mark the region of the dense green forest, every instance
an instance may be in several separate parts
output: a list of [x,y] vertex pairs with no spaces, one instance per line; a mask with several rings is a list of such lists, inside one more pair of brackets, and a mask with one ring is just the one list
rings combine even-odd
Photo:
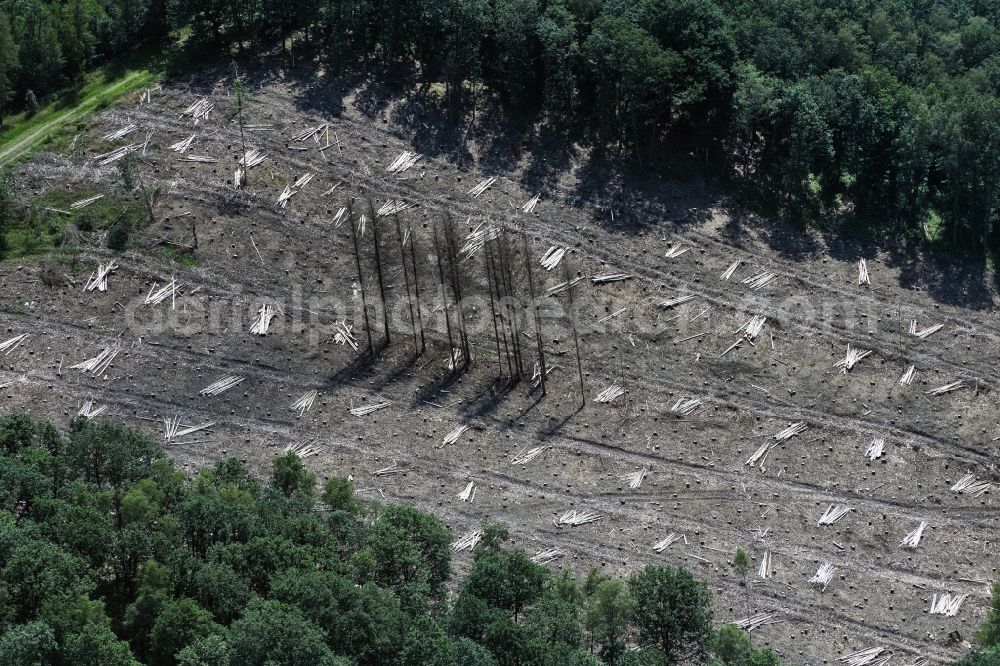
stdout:
[[359,71],[411,81],[441,92],[443,106],[456,114],[468,109],[473,95],[490,95],[516,115],[599,149],[615,151],[650,169],[669,156],[693,156],[706,172],[726,179],[761,206],[805,220],[862,220],[889,236],[938,239],[986,251],[996,245],[1000,179],[1000,3],[987,0],[461,0],[1,0],[0,5],[0,106],[22,110],[77,78],[85,69],[136,47],[182,34],[189,43],[207,44],[221,56],[239,52],[248,59],[288,48],[296,63],[319,63],[332,73]]
[[505,528],[487,525],[467,575],[453,582],[450,532],[433,516],[402,506],[361,506],[346,479],[333,477],[321,485],[294,454],[275,457],[269,484],[256,481],[236,459],[228,459],[187,479],[152,442],[136,432],[114,424],[74,420],[66,437],[50,424],[10,415],[0,419],[0,662],[5,666],[224,666],[327,666],[352,664],[377,666],[580,666],[604,664],[654,665],[694,661],[735,666],[778,666],[774,652],[752,648],[747,635],[732,625],[715,630],[707,586],[682,569],[647,567],[624,581],[592,573],[584,582],[533,563],[523,551],[508,547]]
[[[254,479],[237,459],[226,459],[190,478],[176,468],[156,445],[137,432],[109,422],[74,420],[66,436],[50,424],[15,415],[0,418],[0,664],[7,666],[330,666],[334,665],[409,666],[654,666],[702,662],[714,666],[780,666],[776,653],[751,646],[748,636],[733,625],[715,628],[708,587],[683,569],[649,566],[623,581],[593,572],[583,580],[534,564],[522,550],[511,548],[503,526],[486,525],[465,577],[453,581],[449,531],[434,517],[405,506],[361,505],[347,479],[333,477],[320,484],[293,453],[275,457],[268,484]],[[1000,644],[1000,584],[993,609],[979,637],[984,646]],[[998,666],[1000,646],[989,652],[972,654],[960,666]]]

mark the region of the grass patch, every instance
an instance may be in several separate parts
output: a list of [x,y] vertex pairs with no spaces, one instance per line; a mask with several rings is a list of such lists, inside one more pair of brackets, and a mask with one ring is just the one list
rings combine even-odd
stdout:
[[187,36],[179,32],[171,45],[149,44],[84,75],[80,83],[51,97],[46,104],[35,113],[29,116],[22,112],[4,118],[4,127],[0,132],[0,167],[29,155],[42,144],[53,150],[64,149],[85,124],[80,125],[88,115],[95,111],[109,107],[120,98],[154,85],[164,76],[188,66],[198,56],[187,49]]
[[153,253],[158,257],[166,261],[172,262],[185,267],[193,267],[198,265],[198,260],[193,252],[180,248],[169,246],[160,246]]
[[108,195],[81,210],[70,210],[70,204],[98,193],[95,189],[85,189],[75,190],[53,190],[35,199],[18,220],[5,234],[7,248],[3,255],[6,260],[17,260],[37,258],[48,254],[55,250],[71,252],[89,244],[96,244],[114,224],[124,224],[130,229],[140,228],[145,218],[145,210],[140,202]]

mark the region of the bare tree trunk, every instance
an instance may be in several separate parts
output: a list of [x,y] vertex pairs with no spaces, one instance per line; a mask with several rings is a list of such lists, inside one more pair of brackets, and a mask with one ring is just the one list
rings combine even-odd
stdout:
[[390,334],[388,318],[388,311],[386,299],[384,281],[381,259],[379,225],[371,200],[369,198],[367,202],[369,211],[372,216],[373,238],[377,274],[382,307],[385,339],[387,344],[390,342]]
[[499,373],[499,377],[503,377],[503,360],[501,354],[499,329],[497,321],[497,314],[493,286],[493,279],[491,274],[489,257],[490,253],[489,242],[487,242],[484,250],[486,254],[483,264],[487,278],[487,282],[490,300],[490,307],[494,330]]
[[412,228],[408,227],[410,244],[411,264],[413,268],[415,297],[417,302],[417,306],[416,311],[419,324],[420,341],[422,354],[426,350],[424,330],[422,319],[422,306],[420,294],[418,264],[416,258],[416,235],[413,233]]
[[353,201],[348,201],[348,220],[351,227],[353,246],[358,275],[358,279],[362,301],[363,309],[363,314],[368,343],[368,349],[369,353],[373,353],[373,346],[370,323],[368,314],[366,296],[357,236],[357,231],[353,217]]
[[440,286],[446,323],[446,328],[449,344],[449,358],[451,362],[452,370],[454,372],[454,347],[447,296],[446,297],[444,270],[441,254],[440,243],[439,243],[437,226],[435,223],[432,228],[434,247],[438,270]]
[[532,261],[526,232],[522,229],[521,231],[525,257],[524,257],[526,268],[535,326],[537,349],[539,361],[542,395],[546,395],[546,369],[540,319],[538,315],[538,307],[534,287]]
[[459,335],[463,353],[463,368],[467,369],[470,363],[471,353],[464,316],[464,311],[462,303],[462,292],[460,279],[457,242],[456,243],[454,222],[450,215],[446,212],[445,228],[446,232],[445,239],[449,264],[453,295],[456,303],[456,310]]
[[410,316],[415,356],[419,354],[419,349],[417,346],[417,336],[416,323],[410,287],[408,270],[406,264],[406,254],[404,248],[403,236],[401,230],[398,214],[394,214],[394,218],[399,246],[400,256]]
[[577,314],[575,308],[574,295],[575,287],[571,282],[571,272],[569,268],[569,258],[568,256],[563,259],[565,281],[570,285],[568,289],[570,311],[569,315],[571,324],[575,348],[582,406],[586,405],[585,389],[577,327]]
[[497,266],[497,261],[491,246],[488,242],[486,246],[488,265],[488,274],[492,274],[492,287],[495,292],[498,303],[498,315],[500,319],[500,330],[502,333],[504,349],[507,362],[508,370],[511,380],[513,380],[515,374],[512,362],[511,348],[508,344],[508,324],[504,317],[502,307],[503,296],[501,290],[501,285],[502,277]]

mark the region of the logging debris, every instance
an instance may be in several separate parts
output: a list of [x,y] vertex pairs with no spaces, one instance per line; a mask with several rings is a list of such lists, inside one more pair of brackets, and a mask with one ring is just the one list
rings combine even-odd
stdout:
[[300,416],[311,409],[319,394],[317,390],[310,390],[303,394],[303,395],[290,405],[290,410],[298,410]]
[[85,419],[90,420],[99,416],[107,411],[108,407],[106,404],[96,408],[94,401],[89,399],[84,402],[77,414],[77,416]]
[[226,391],[243,382],[246,378],[234,375],[230,375],[206,387],[198,393],[203,396],[216,396]]
[[669,535],[652,546],[653,550],[658,553],[661,553],[672,544],[682,540],[687,546],[688,542],[685,534],[680,534],[672,532]]
[[468,533],[451,543],[452,551],[459,552],[466,550],[472,550],[479,542],[482,538],[482,530],[478,530]]
[[470,502],[474,501],[476,492],[476,486],[473,481],[469,481],[467,485],[464,490],[460,492],[457,496],[459,499],[465,502]]
[[316,455],[321,452],[320,448],[310,443],[290,443],[283,449],[283,453],[293,453],[300,458],[304,458]]
[[847,374],[859,362],[868,355],[872,353],[871,350],[863,350],[856,348],[851,348],[850,344],[848,343],[846,356],[832,367],[841,369],[841,374]]
[[546,271],[550,271],[557,267],[565,254],[566,250],[567,249],[556,246],[552,246],[544,253],[540,260],[540,264]]
[[573,526],[577,526],[594,522],[601,520],[604,516],[601,514],[587,510],[578,510],[574,509],[568,511],[561,515],[557,521],[554,521],[556,526],[560,527],[564,525]]
[[28,338],[30,334],[25,333],[17,335],[1,343],[0,344],[0,351],[8,355],[16,349],[24,340]]
[[825,591],[833,576],[837,568],[831,563],[828,562],[821,565],[813,576],[808,582],[812,584],[822,585],[822,590]]
[[835,523],[848,513],[853,510],[851,507],[830,504],[820,519],[817,524],[821,526],[826,525],[831,525]]
[[374,412],[385,408],[391,405],[391,401],[383,401],[376,403],[352,408],[348,411],[355,416],[365,416]]
[[493,185],[496,181],[498,177],[494,176],[485,179],[480,182],[470,190],[467,193],[475,198],[477,198]]
[[104,197],[104,194],[99,194],[76,201],[71,204],[70,208],[74,210],[79,210],[85,208],[91,204],[99,200]]
[[511,465],[525,465],[531,462],[547,449],[550,448],[547,446],[541,446],[528,449],[527,447],[517,454],[511,459]]
[[921,521],[917,527],[905,535],[900,544],[901,547],[916,548],[919,544],[923,533],[927,526],[927,521]]
[[86,283],[84,290],[89,293],[95,290],[102,292],[107,291],[108,278],[111,272],[115,271],[118,267],[116,260],[112,260],[106,264],[99,264],[96,272],[91,274]]
[[265,336],[268,332],[272,320],[276,315],[276,311],[274,306],[269,304],[263,304],[257,312],[256,316],[253,323],[250,328],[249,332],[253,335]]
[[406,171],[413,166],[422,158],[422,154],[404,151],[397,156],[397,158],[386,168],[386,172],[396,174],[400,174]]
[[913,319],[910,323],[909,329],[909,333],[914,336],[921,339],[925,339],[936,332],[943,328],[943,324],[936,324],[920,330],[917,330],[917,320]]
[[78,369],[85,373],[90,372],[97,376],[103,375],[117,355],[122,351],[121,347],[114,346],[103,349],[97,356],[72,366],[71,369]]
[[601,392],[593,400],[598,403],[611,403],[626,393],[626,390],[617,384],[613,384]]
[[629,484],[629,489],[636,489],[640,488],[643,481],[650,472],[650,468],[645,468],[637,471],[622,475],[620,478]]
[[858,267],[858,285],[864,285],[869,286],[871,285],[870,278],[866,262],[866,260],[862,258],[859,262]]

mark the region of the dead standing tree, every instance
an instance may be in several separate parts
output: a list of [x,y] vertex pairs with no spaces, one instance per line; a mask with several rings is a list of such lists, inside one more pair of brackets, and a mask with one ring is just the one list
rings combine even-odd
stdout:
[[400,256],[400,265],[402,270],[408,305],[413,337],[414,351],[415,356],[419,355],[420,349],[417,345],[417,324],[415,315],[410,282],[409,272],[407,266],[407,258],[405,250],[405,245],[406,241],[412,242],[411,234],[407,233],[407,238],[404,238],[399,219],[398,213],[395,213],[394,219],[399,250]]
[[373,251],[379,288],[380,299],[382,307],[385,340],[386,344],[390,344],[390,331],[388,317],[388,312],[382,263],[381,254],[381,240],[379,219],[375,212],[371,199],[367,199],[367,203],[368,209],[371,216],[371,223],[373,231],[372,238]]
[[532,257],[526,231],[522,227],[521,232],[524,250],[524,259],[526,270],[533,318],[535,326],[538,360],[539,377],[543,396],[546,395],[546,369],[544,353],[544,349],[538,305],[534,285],[532,262]]
[[442,301],[442,308],[445,318],[446,332],[448,337],[450,366],[454,369],[454,355],[455,349],[450,317],[445,278],[444,265],[438,226],[435,222],[431,230],[436,261],[438,272],[439,285]]
[[568,291],[569,309],[569,319],[574,341],[578,372],[581,400],[581,406],[585,406],[586,402],[585,389],[577,326],[577,315],[574,296],[575,286],[571,278],[570,261],[569,256],[565,256],[563,260],[564,278],[565,282],[569,285]]
[[351,230],[354,254],[356,262],[358,282],[362,301],[363,314],[368,344],[368,353],[372,354],[374,350],[373,346],[370,321],[369,318],[362,266],[358,240],[358,229],[354,219],[353,200],[348,202],[348,220]]
[[471,351],[463,304],[463,290],[462,286],[463,278],[459,258],[459,251],[455,226],[453,219],[450,214],[446,212],[444,222],[444,237],[445,253],[448,263],[451,287],[456,306],[456,317],[463,360],[463,369],[468,369],[471,359]]

